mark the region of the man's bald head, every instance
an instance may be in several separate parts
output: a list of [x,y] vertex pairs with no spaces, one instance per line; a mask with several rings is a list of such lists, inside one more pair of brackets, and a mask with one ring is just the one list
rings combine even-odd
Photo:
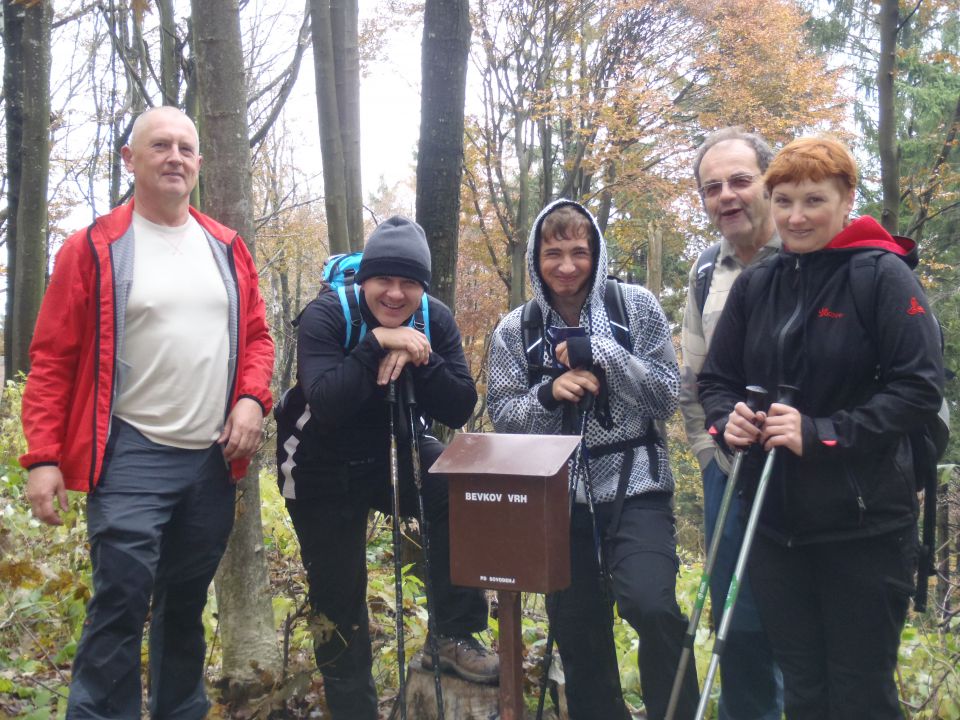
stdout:
[[148,110],[139,116],[134,123],[128,144],[120,150],[126,168],[134,177],[134,199],[138,213],[157,224],[178,225],[186,221],[189,207],[189,197],[197,182],[202,160],[199,151],[199,140],[195,124],[177,108],[167,106]]
[[150,108],[141,113],[134,121],[129,137],[128,145],[132,147],[136,143],[144,128],[160,116],[176,116],[189,124],[192,129],[195,139],[198,152],[199,150],[199,136],[196,126],[190,118],[178,108],[171,106],[160,106]]

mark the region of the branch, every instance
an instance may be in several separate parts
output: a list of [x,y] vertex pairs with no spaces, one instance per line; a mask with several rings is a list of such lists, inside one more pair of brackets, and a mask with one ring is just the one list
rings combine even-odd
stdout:
[[124,47],[119,44],[119,40],[113,32],[114,26],[109,22],[108,11],[102,3],[98,3],[98,7],[108,20],[109,34],[115,50],[120,57],[126,71],[139,91],[144,101],[149,107],[153,107],[154,104],[142,80],[130,63],[126,55]]
[[913,8],[903,19],[896,27],[895,34],[899,35],[901,30],[902,30],[912,17],[919,9],[921,5],[923,0],[917,0]]
[[71,22],[80,18],[92,10],[96,10],[98,7],[98,2],[87,6],[83,6],[73,13],[65,16],[55,21],[51,25],[51,30],[55,30]]
[[304,9],[304,16],[298,38],[296,51],[290,65],[282,75],[286,76],[271,110],[263,125],[250,139],[250,148],[254,147],[260,143],[278,118],[292,90],[298,76],[302,58],[310,38],[310,24],[309,1]]
[[282,206],[282,201],[276,210],[255,220],[255,225],[258,230],[279,216],[294,209],[322,201],[324,197],[320,196],[315,198],[311,198],[285,207]]

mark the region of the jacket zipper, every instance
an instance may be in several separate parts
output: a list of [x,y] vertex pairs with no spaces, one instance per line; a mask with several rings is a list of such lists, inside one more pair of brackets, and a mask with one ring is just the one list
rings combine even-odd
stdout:
[[101,322],[100,315],[101,299],[100,295],[102,270],[99,256],[92,238],[92,230],[95,223],[87,228],[87,240],[90,246],[95,266],[96,311],[95,348],[93,398],[91,445],[91,461],[88,482],[89,493],[94,491],[97,460],[97,436],[99,389],[99,375],[101,340]]
[[863,524],[864,515],[867,509],[861,488],[859,484],[847,465],[844,462],[844,471],[851,489],[855,495],[858,509],[858,527]]
[[[800,257],[796,256],[795,264],[796,279],[794,283],[797,289],[797,300],[793,311],[779,331],[777,341],[777,371],[780,384],[787,383],[784,373],[784,353],[786,338],[789,331],[801,315],[804,303],[804,297]],[[781,482],[781,500],[786,522],[792,532],[793,526],[792,519],[789,515],[790,502],[787,496],[788,482]],[[781,459],[781,467],[785,466]]]
[[230,386],[225,415],[225,421],[229,414],[231,409],[230,404],[234,397],[239,372],[240,356],[240,342],[241,294],[235,265],[234,252],[234,244],[239,236],[239,234],[235,234],[228,246],[228,262],[237,297],[236,319],[236,336],[235,361]]

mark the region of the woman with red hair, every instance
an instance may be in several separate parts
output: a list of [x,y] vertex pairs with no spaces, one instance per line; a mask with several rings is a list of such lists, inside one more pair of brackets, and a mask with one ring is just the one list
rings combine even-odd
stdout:
[[[916,484],[908,433],[937,411],[942,397],[943,373],[939,333],[924,293],[911,269],[917,260],[915,243],[889,234],[871,217],[852,219],[858,171],[848,148],[829,138],[801,138],[785,146],[770,164],[764,179],[783,247],[777,255],[745,270],[733,285],[698,384],[709,427],[728,450],[747,450],[742,477],[749,492],[754,489],[766,451],[778,449],[749,563],[750,579],[764,625],[784,677],[786,715],[789,720],[879,720],[902,717],[894,678],[899,640],[914,583],[918,549]],[[775,396],[779,385],[799,388],[790,404],[775,402],[765,411],[752,412],[743,402],[746,385],[763,385]]]

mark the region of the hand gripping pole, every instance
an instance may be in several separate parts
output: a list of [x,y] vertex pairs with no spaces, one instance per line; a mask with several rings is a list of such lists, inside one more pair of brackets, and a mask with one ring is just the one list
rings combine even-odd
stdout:
[[[773,470],[777,448],[772,448],[767,454],[745,531],[744,538],[727,595],[708,670],[697,711],[695,716],[696,720],[704,720],[710,694],[732,620],[740,584],[746,572],[746,566],[765,496]],[[778,403],[792,405],[800,389],[789,385],[779,385]]]
[[[743,449],[735,452],[731,473],[727,480],[706,560],[702,572],[698,589],[686,634],[666,713],[665,720],[673,720],[675,714],[688,664],[693,651],[696,633],[703,610],[726,521],[736,488],[744,453]],[[746,405],[754,412],[764,409],[768,392],[760,386],[747,386]]]

